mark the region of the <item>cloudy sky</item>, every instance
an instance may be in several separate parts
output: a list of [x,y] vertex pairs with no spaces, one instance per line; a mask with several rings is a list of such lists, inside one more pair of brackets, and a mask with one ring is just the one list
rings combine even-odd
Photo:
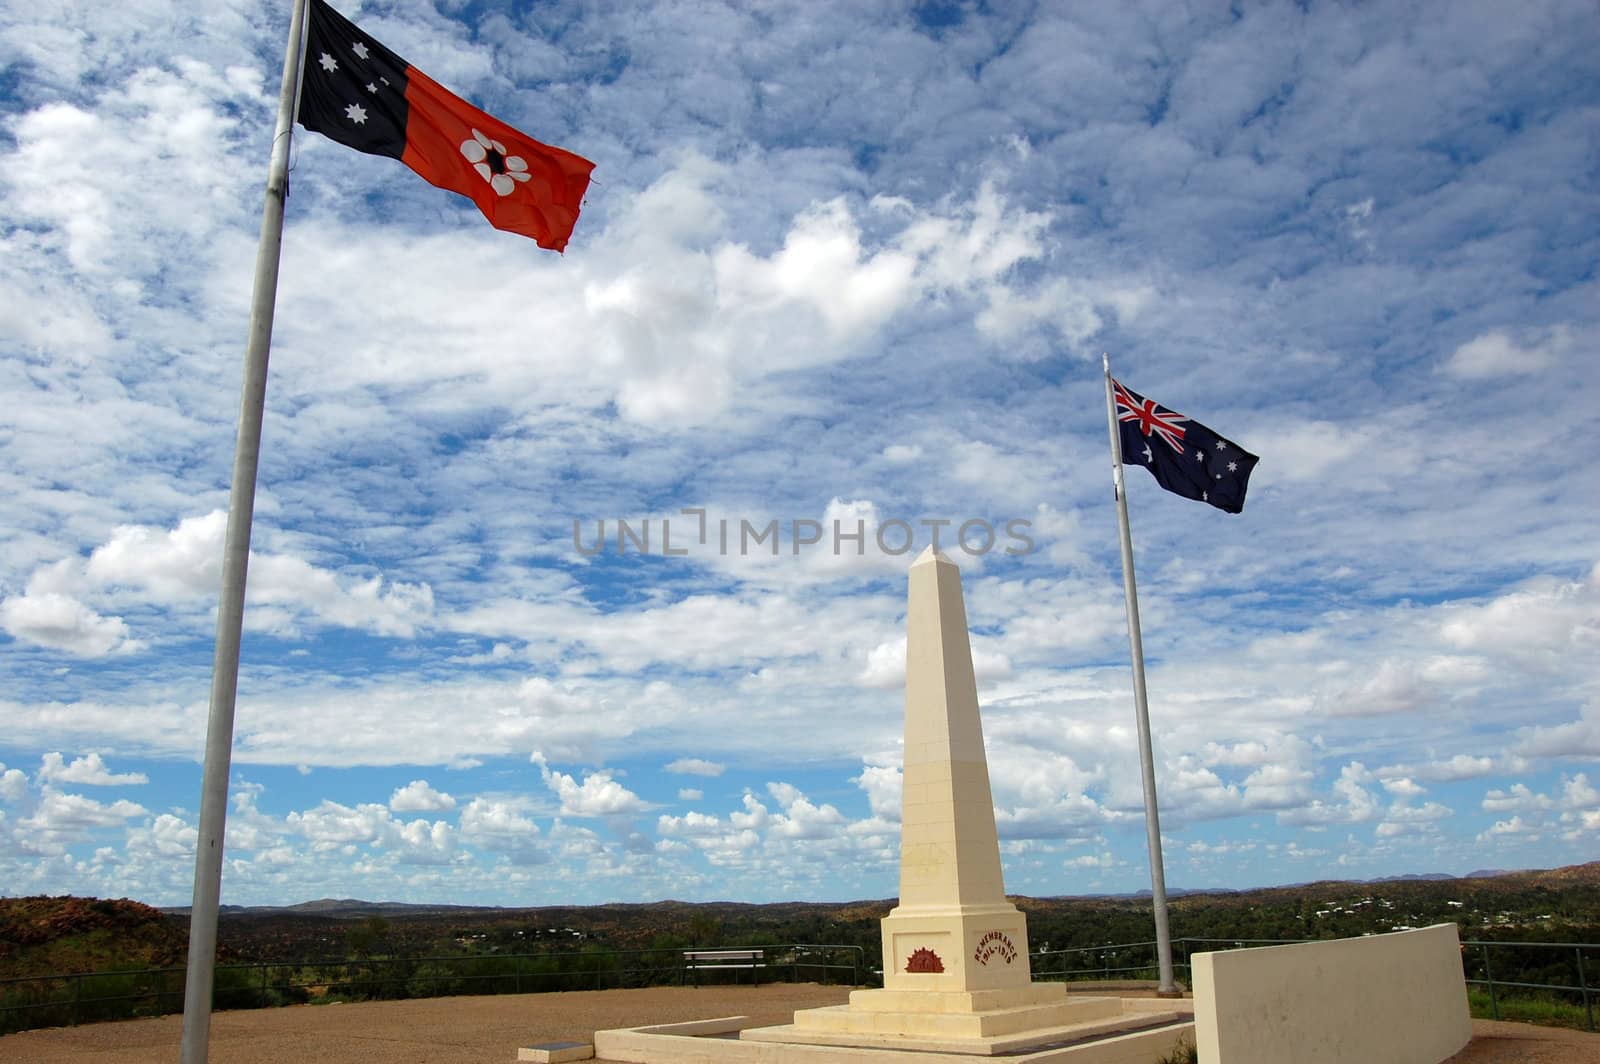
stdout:
[[[1600,853],[1600,477],[1588,452],[1600,434],[1600,25],[1591,2],[1352,4],[344,1],[343,13],[432,77],[524,131],[596,161],[595,180],[564,256],[488,227],[469,201],[313,134],[296,134],[249,585],[223,886],[224,903],[288,903],[325,896],[516,905],[626,900],[886,898],[896,893],[905,568],[934,533],[963,570],[1008,889],[1038,896],[1149,886],[1100,359],[1130,385],[1261,455],[1240,516],[1170,495],[1137,468],[1128,477],[1169,885],[1199,887],[1571,864]],[[255,249],[289,0],[39,0],[0,9],[0,888],[189,902],[221,551]]]

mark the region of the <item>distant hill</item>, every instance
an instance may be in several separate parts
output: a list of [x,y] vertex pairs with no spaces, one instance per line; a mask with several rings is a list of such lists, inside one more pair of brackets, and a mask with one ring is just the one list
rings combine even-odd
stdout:
[[0,976],[11,977],[102,970],[117,968],[169,967],[183,964],[187,949],[187,925],[156,909],[132,900],[34,896],[19,898],[0,898]]
[[[363,917],[376,915],[469,912],[493,912],[500,908],[428,903],[412,903],[387,901],[375,902],[356,899],[329,899],[325,898],[282,906],[253,906],[221,905],[221,914],[278,914],[291,913],[345,917]],[[191,906],[162,906],[160,911],[169,915],[188,917]]]

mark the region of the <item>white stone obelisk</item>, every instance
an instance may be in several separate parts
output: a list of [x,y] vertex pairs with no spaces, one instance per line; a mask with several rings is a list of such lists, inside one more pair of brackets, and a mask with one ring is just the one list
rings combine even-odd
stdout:
[[899,904],[882,923],[885,988],[965,991],[1027,985],[1030,981],[1025,916],[1006,898],[959,571],[954,563],[930,547],[912,565],[909,576],[900,888]]
[[849,1004],[797,1011],[792,1025],[743,1030],[743,1041],[991,1054],[1124,1029],[1142,1020],[1125,1018],[1120,1000],[1097,997],[1069,998],[1062,982],[1031,982],[1025,915],[1006,898],[959,571],[949,559],[929,547],[911,566],[909,575],[900,890],[899,904],[882,920],[884,987],[852,991]]

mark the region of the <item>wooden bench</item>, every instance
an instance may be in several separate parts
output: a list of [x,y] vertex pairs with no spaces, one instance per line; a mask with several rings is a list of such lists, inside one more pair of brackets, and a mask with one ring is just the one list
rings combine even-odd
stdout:
[[715,950],[689,950],[682,952],[686,970],[693,973],[695,985],[699,985],[699,973],[703,971],[733,971],[747,969],[751,970],[753,984],[759,981],[759,969],[767,967],[764,950],[719,949]]

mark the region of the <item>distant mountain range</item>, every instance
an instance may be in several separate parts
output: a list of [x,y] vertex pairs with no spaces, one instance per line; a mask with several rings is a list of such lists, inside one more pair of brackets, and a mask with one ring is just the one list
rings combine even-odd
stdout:
[[[572,905],[526,906],[487,906],[323,898],[280,906],[221,905],[222,914],[247,915],[289,914],[338,918],[395,915],[437,915],[526,911],[531,908],[571,910],[587,907]],[[1232,888],[1168,888],[1169,898],[1209,895],[1241,895],[1267,891],[1289,890],[1338,882],[1366,884],[1490,879],[1511,876],[1560,875],[1582,869],[1592,869],[1600,877],[1600,862],[1551,870],[1533,869],[1518,870],[1478,869],[1459,876],[1440,872],[1404,874],[1349,881],[1310,881],[1270,887]],[[1052,901],[1072,898],[1120,900],[1148,898],[1152,894],[1148,888],[1132,892],[1051,896]],[[760,908],[761,903],[712,902],[697,903],[665,900],[651,903],[621,903],[642,906],[749,905]],[[836,903],[840,906],[872,905],[892,906],[893,898]],[[166,906],[159,911],[174,915],[189,915],[190,906]],[[804,905],[810,903],[779,903]]]

